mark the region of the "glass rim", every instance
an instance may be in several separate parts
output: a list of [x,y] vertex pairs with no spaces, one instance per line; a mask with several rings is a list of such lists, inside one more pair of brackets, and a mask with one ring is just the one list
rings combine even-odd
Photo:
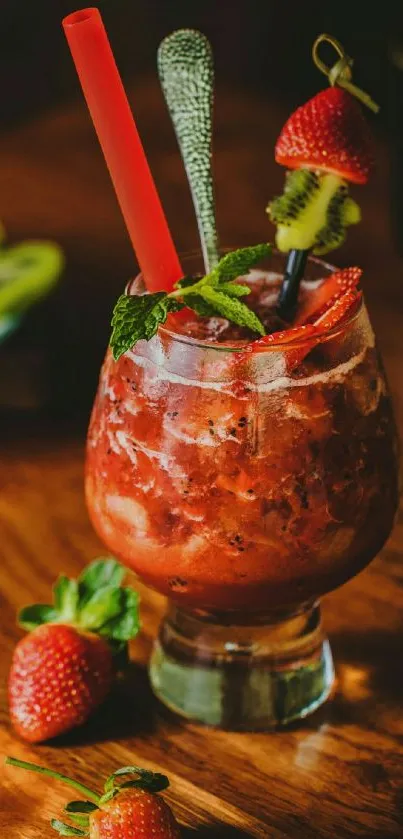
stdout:
[[[253,341],[248,341],[244,343],[222,342],[218,343],[213,340],[195,338],[175,331],[165,324],[161,324],[158,328],[158,332],[176,342],[195,348],[210,350],[217,352],[245,353],[246,349]],[[352,314],[340,324],[327,331],[324,335],[320,337],[319,343],[326,343],[336,337],[345,333],[351,325],[355,323],[364,308],[364,300],[362,296],[359,304]],[[289,344],[279,341],[274,341],[265,347],[259,347],[259,355],[275,352],[286,352],[312,345],[312,335],[306,338],[290,342]],[[308,256],[308,262],[323,267],[329,274],[334,273],[342,269],[315,256]],[[182,261],[203,256],[199,248],[179,254]],[[273,248],[267,259],[273,255],[286,257],[286,255]],[[130,288],[131,284],[143,276],[140,271],[134,279],[127,284],[126,290]],[[232,251],[235,247],[220,248],[221,253]],[[259,340],[258,336],[253,340]]]

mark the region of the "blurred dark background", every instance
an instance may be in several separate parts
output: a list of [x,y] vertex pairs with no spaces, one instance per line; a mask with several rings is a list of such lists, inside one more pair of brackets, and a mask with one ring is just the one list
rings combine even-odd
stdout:
[[[310,59],[312,40],[323,30],[336,36],[355,59],[354,81],[369,91],[382,107],[377,119],[368,114],[378,145],[378,172],[371,184],[355,196],[364,209],[362,225],[350,233],[347,245],[334,257],[339,263],[358,262],[368,271],[368,298],[376,319],[378,299],[386,300],[390,328],[398,329],[402,302],[400,240],[403,235],[400,194],[403,189],[403,5],[391,0],[363,2],[275,2],[271,0],[101,0],[100,7],[178,247],[183,251],[197,244],[196,229],[183,171],[156,77],[156,49],[162,37],[177,27],[199,27],[211,40],[215,56],[217,86],[215,140],[215,165],[219,227],[223,243],[242,244],[270,237],[264,208],[271,195],[282,186],[283,172],[273,164],[273,144],[288,112],[327,84]],[[1,7],[0,48],[1,105],[0,110],[0,214],[11,242],[27,238],[52,238],[61,244],[66,254],[66,271],[56,293],[45,303],[32,310],[17,333],[0,347],[0,404],[9,424],[10,411],[38,411],[85,426],[108,333],[108,323],[112,304],[136,266],[97,142],[84,104],[60,24],[61,18],[78,7],[64,0],[3,0]],[[10,375],[15,395],[10,396]]]
[[[336,36],[356,60],[356,80],[364,87],[368,87],[382,106],[380,121],[383,125],[387,119],[388,63],[387,56],[391,40],[403,33],[403,5],[393,0],[366,2],[347,0],[330,3],[319,0],[294,1],[279,3],[272,0],[131,0],[100,0],[97,5],[101,10],[121,69],[127,78],[155,73],[155,52],[161,39],[172,29],[183,27],[200,28],[210,39],[214,49],[217,75],[222,84],[260,91],[268,97],[287,97],[291,105],[313,93],[319,85],[317,71],[309,59],[310,46],[316,34],[326,30]],[[2,86],[1,123],[9,125],[77,96],[78,88],[60,25],[61,17],[81,6],[64,0],[3,0],[0,39],[0,63]]]

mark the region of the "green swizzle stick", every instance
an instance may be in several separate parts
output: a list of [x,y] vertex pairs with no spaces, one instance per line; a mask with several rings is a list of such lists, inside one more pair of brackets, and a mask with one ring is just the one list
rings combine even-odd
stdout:
[[183,29],[174,32],[165,38],[160,45],[158,52],[158,70],[162,88],[178,141],[190,186],[198,224],[206,273],[210,272],[218,262],[218,241],[215,218],[213,184],[211,168],[212,146],[212,121],[214,72],[212,52],[209,42],[203,34],[194,30]]

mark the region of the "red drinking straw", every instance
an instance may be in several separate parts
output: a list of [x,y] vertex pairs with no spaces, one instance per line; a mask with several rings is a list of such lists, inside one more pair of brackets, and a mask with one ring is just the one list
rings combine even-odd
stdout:
[[73,13],[64,18],[62,23],[84,94],[138,261],[149,291],[170,290],[175,282],[184,275],[180,264],[134,120],[98,8],[88,8]]

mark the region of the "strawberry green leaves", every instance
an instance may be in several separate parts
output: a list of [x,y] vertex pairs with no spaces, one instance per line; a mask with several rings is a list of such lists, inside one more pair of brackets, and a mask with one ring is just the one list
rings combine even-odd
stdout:
[[56,609],[50,605],[40,604],[33,604],[20,610],[18,622],[20,626],[28,631],[31,631],[41,624],[57,621],[58,613]]
[[74,827],[62,822],[57,819],[51,819],[51,827],[62,836],[70,836],[81,837],[89,835],[89,831],[82,830]]
[[95,560],[88,565],[81,574],[79,579],[80,599],[88,598],[100,588],[107,585],[120,586],[122,583],[126,572],[123,566],[110,557],[102,557]]
[[[113,794],[124,788],[140,788],[154,793],[159,792],[165,789],[169,786],[169,781],[166,775],[148,770],[135,766],[126,766],[117,770],[106,780],[104,788],[106,795],[100,800],[103,801],[107,798],[113,797]],[[134,779],[115,783],[122,776],[132,775],[139,776]]]
[[89,814],[97,809],[98,809],[96,804],[90,801],[82,800],[76,800],[68,803],[65,808],[65,812],[72,814]]
[[54,605],[35,604],[22,609],[19,615],[19,624],[29,631],[44,623],[69,623],[88,631],[95,632],[107,640],[115,653],[121,652],[126,646],[127,642],[137,634],[139,630],[139,596],[133,589],[121,586],[125,572],[124,568],[111,557],[97,559],[84,570],[77,581],[61,575],[54,587]]
[[54,601],[54,605],[58,615],[59,620],[69,623],[74,621],[76,616],[79,600],[79,589],[77,580],[68,578],[65,576],[60,576],[53,589]]
[[132,638],[136,636],[140,628],[139,613],[139,596],[136,591],[130,588],[119,588],[120,596],[120,608],[118,613],[103,624],[99,629],[99,634],[106,638],[111,642],[115,642],[115,645],[123,644]]
[[232,282],[245,274],[257,263],[270,254],[271,248],[269,244],[259,244],[226,254],[208,275],[200,279],[185,277],[177,283],[175,289],[168,294],[161,292],[139,296],[123,295],[117,300],[112,319],[112,332],[110,343],[114,359],[117,360],[140,339],[148,340],[156,334],[159,324],[164,323],[169,313],[178,311],[186,305],[202,317],[221,316],[264,337],[265,331],[263,325],[259,319],[240,298],[248,295],[250,290],[247,285]]
[[79,826],[79,829],[56,819],[51,819],[51,826],[61,835],[85,835],[89,835],[89,816],[98,809],[97,805],[90,801],[75,800],[70,802],[65,806],[64,811],[67,815],[69,819]]

